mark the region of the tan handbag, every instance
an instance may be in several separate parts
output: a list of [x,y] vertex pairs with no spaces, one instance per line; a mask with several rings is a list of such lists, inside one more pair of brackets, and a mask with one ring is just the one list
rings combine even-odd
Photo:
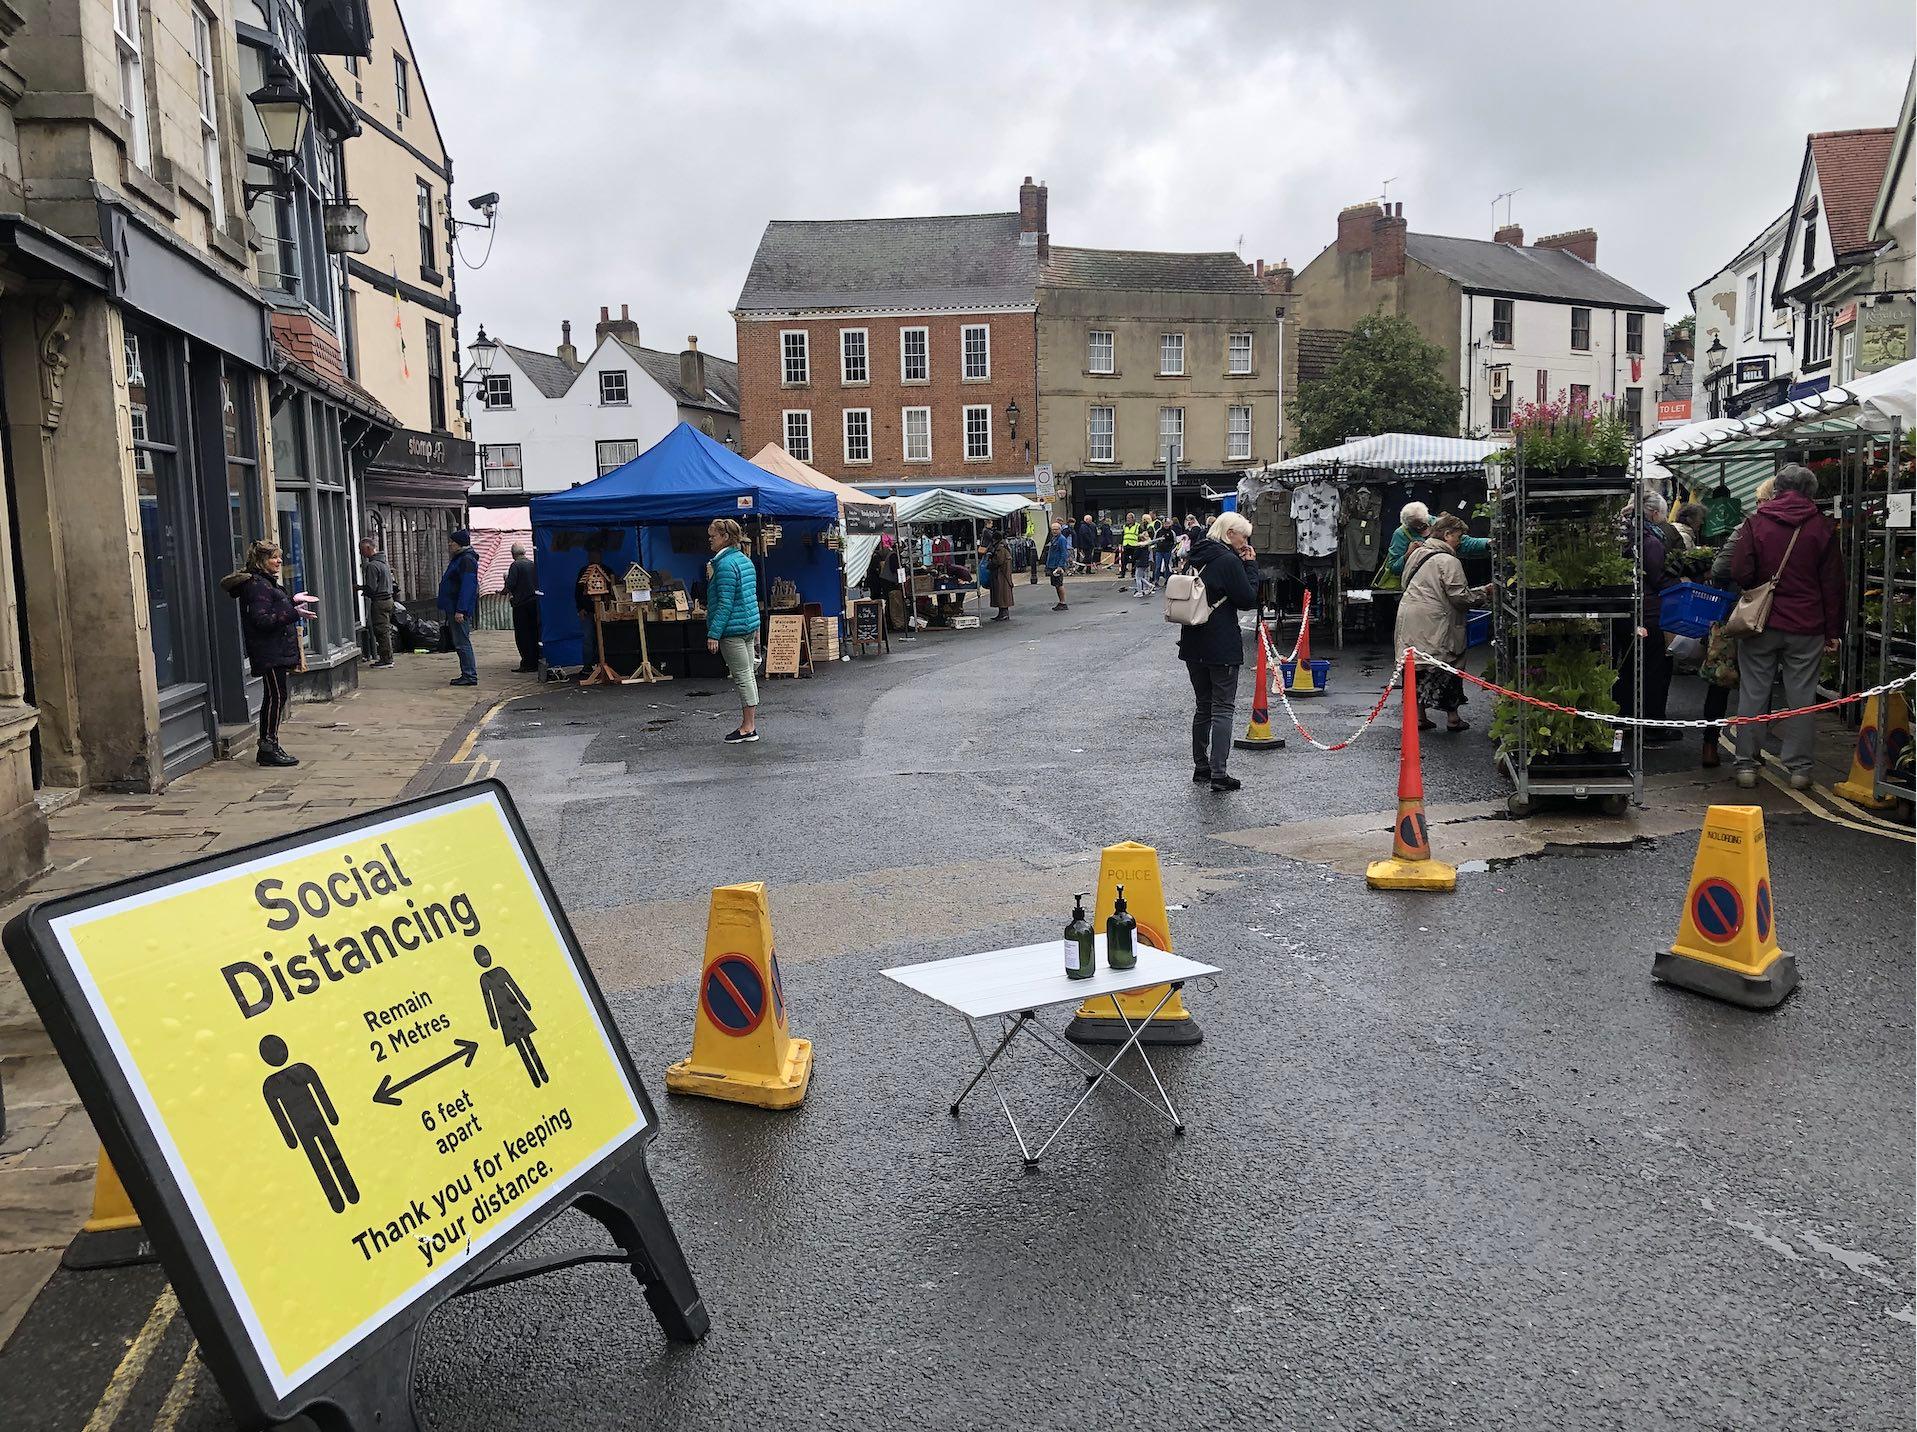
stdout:
[[1762,634],[1767,625],[1774,597],[1775,586],[1790,557],[1796,541],[1802,530],[1801,526],[1795,530],[1772,578],[1767,581],[1745,589],[1723,623],[1725,636],[1737,638]]

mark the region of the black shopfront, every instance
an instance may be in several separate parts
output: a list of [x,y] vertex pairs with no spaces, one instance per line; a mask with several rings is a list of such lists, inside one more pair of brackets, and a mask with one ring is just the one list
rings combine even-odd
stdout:
[[362,493],[366,532],[378,540],[392,567],[398,596],[402,603],[430,603],[436,599],[439,579],[446,563],[447,539],[451,532],[466,526],[467,497],[476,473],[477,448],[473,442],[442,432],[397,429],[367,465]]
[[[1081,472],[1069,475],[1069,509],[1074,520],[1089,515],[1096,521],[1100,513],[1108,513],[1117,521],[1128,512],[1165,514],[1167,488],[1163,469],[1121,472]],[[1241,473],[1236,469],[1198,470],[1179,469],[1171,488],[1171,513],[1181,523],[1188,512],[1208,521],[1219,509],[1219,503],[1205,496],[1206,491],[1235,492]]]
[[158,707],[161,763],[166,780],[215,758],[233,734],[247,730],[258,707],[258,684],[247,675],[236,607],[218,587],[219,579],[243,563],[248,544],[267,534],[260,456],[259,407],[266,365],[264,308],[256,293],[232,280],[127,209],[103,203],[102,224],[117,257],[114,294],[122,313],[124,375],[131,429],[132,465]]

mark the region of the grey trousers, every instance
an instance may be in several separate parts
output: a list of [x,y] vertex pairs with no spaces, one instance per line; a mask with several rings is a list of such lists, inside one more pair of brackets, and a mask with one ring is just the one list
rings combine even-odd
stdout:
[[1240,667],[1186,662],[1195,697],[1195,710],[1192,725],[1192,753],[1195,767],[1207,767],[1213,777],[1225,776],[1232,747],[1232,725]]
[[[1780,632],[1773,629],[1738,641],[1738,663],[1740,679],[1738,715],[1747,716],[1762,715],[1767,708],[1775,677],[1782,675],[1784,710],[1812,705],[1825,647],[1822,635]],[[1776,724],[1780,727],[1782,765],[1791,773],[1811,770],[1816,717],[1805,714]],[[1762,724],[1736,727],[1736,766],[1755,769],[1765,729]]]

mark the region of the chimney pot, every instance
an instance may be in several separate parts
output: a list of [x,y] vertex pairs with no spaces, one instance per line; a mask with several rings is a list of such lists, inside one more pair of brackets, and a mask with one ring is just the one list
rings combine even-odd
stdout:
[[621,303],[621,317],[622,321],[629,320],[629,311],[627,303]]
[[569,320],[562,320],[562,341],[556,355],[569,364],[576,364],[578,360],[576,350],[572,344],[571,331],[571,325]]
[[697,350],[697,339],[696,335],[689,335],[687,342],[689,350]]
[[1407,225],[1401,214],[1402,205],[1394,205],[1389,213],[1380,214],[1372,223],[1370,252],[1372,281],[1401,277],[1405,271],[1405,237]]
[[1036,242],[1036,237],[1043,229],[1043,190],[1027,175],[1019,189],[1020,234],[1035,236],[1030,242]]
[[600,310],[600,319],[601,323],[609,321],[609,308],[603,305]]

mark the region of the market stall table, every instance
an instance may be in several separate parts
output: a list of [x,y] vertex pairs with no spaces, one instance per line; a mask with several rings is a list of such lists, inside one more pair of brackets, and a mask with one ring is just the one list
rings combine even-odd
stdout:
[[[1109,1077],[1146,1106],[1169,1118],[1176,1133],[1183,1134],[1184,1124],[1140,1041],[1152,1021],[1186,980],[1218,973],[1218,969],[1136,942],[1137,966],[1120,972],[1107,966],[1105,935],[1097,935],[1097,971],[1090,979],[1074,980],[1064,974],[1062,944],[1058,940],[888,969],[885,976],[959,1012],[983,1063],[950,1106],[952,1115],[1021,1032],[1083,1076],[1088,1084],[1069,1112],[1034,1151],[1000,1091],[1000,1104],[1027,1166],[1035,1166],[1103,1081]],[[1037,1011],[1056,1006],[1076,1006],[1087,999],[1126,993],[1161,985],[1169,986],[1150,1014],[1133,1024],[1116,998],[1111,1001],[1129,1036],[1108,1061],[1101,1063],[1040,1021]],[[1159,1095],[1155,1102],[1113,1071],[1127,1052],[1135,1050]],[[977,1021],[999,1019],[1004,1032],[989,1052],[978,1034]]]

